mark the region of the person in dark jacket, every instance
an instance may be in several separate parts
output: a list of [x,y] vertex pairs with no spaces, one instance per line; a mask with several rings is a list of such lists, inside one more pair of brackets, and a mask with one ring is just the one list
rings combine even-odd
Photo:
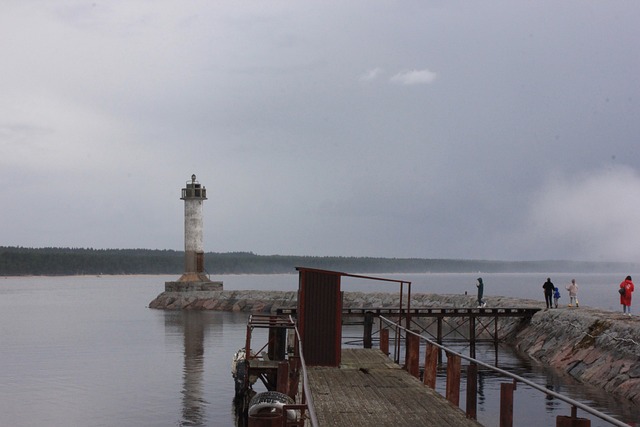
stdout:
[[550,278],[547,278],[546,282],[544,283],[542,287],[543,287],[546,305],[546,309],[545,310],[546,312],[549,308],[553,308],[553,304],[552,300],[555,287],[553,283],[551,282]]
[[481,308],[486,306],[486,304],[483,299],[483,290],[484,288],[483,279],[478,277],[476,287],[477,285],[477,296],[478,308]]

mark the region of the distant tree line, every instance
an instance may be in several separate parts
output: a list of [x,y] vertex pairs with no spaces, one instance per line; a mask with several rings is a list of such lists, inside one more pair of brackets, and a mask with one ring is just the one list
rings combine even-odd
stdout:
[[[606,262],[546,261],[507,261],[407,258],[343,257],[292,256],[288,255],[257,255],[251,252],[236,252],[222,253],[210,252],[205,254],[205,268],[209,274],[260,274],[295,273],[295,267],[304,267],[338,271],[355,274],[378,273],[439,273],[446,272],[457,273],[480,272],[490,273],[507,272],[634,272],[639,265],[631,263]],[[40,275],[161,274],[182,274],[184,266],[184,252],[171,250],[67,248],[32,248],[0,246],[0,276]]]

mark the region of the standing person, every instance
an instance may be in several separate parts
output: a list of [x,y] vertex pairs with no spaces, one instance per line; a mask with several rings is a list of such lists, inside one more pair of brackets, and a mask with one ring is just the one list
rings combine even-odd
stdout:
[[549,310],[549,308],[553,308],[552,302],[552,298],[555,287],[553,283],[551,282],[550,278],[547,278],[546,282],[544,283],[542,287],[543,287],[546,305],[546,307],[545,311]]
[[568,306],[572,308],[574,301],[577,308],[578,306],[579,308],[579,303],[577,297],[578,290],[578,286],[575,280],[576,279],[572,279],[570,284],[566,285],[566,290],[570,292],[569,293],[570,301]]
[[483,279],[478,277],[476,287],[477,285],[477,296],[478,308],[481,308],[486,306],[486,302],[484,302],[483,297],[483,292],[484,288]]
[[624,281],[620,285],[620,302],[623,307],[623,314],[628,314],[630,317],[631,315],[630,309],[632,297],[632,293],[634,290],[634,285],[631,276],[627,276]]
[[560,293],[558,288],[556,286],[554,289],[554,293],[553,295],[555,308],[558,308],[558,304],[560,296]]

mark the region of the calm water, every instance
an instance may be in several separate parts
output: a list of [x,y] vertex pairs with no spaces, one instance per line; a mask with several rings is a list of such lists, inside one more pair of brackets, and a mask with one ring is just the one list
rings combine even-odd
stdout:
[[[247,315],[215,312],[169,312],[147,309],[147,305],[163,288],[164,281],[175,280],[174,276],[69,277],[0,278],[0,426],[234,426],[233,385],[230,374],[231,355],[244,344]],[[625,402],[613,400],[599,391],[571,382],[568,378],[550,374],[503,349],[496,355],[491,346],[476,350],[482,359],[492,362],[497,358],[500,366],[510,368],[541,384],[585,402],[630,423],[640,421],[640,411]],[[552,280],[561,288],[574,276],[579,283],[581,304],[618,310],[616,286],[628,272],[617,275],[551,275]],[[555,415],[570,413],[566,406],[519,385],[515,395],[515,425],[555,425]],[[543,275],[519,274],[483,275],[487,295],[501,295],[542,300]],[[413,292],[474,293],[477,274],[433,274],[411,275],[387,274],[383,277],[413,281]],[[226,289],[297,290],[297,275],[221,276]],[[479,411],[479,421],[488,426],[497,425],[499,380],[481,372]],[[344,280],[344,290],[397,290],[383,283],[363,284],[354,280]],[[591,426],[608,425],[594,419]],[[359,335],[359,329],[344,333]]]

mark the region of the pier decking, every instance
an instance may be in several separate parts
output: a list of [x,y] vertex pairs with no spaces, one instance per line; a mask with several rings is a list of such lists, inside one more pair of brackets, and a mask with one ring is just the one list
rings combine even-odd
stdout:
[[481,426],[477,421],[466,418],[464,412],[452,404],[434,390],[424,385],[417,379],[392,361],[378,349],[342,349],[340,367],[310,367],[308,373],[312,396],[318,420],[321,426],[369,427],[374,426],[414,427],[419,426],[450,427]]

